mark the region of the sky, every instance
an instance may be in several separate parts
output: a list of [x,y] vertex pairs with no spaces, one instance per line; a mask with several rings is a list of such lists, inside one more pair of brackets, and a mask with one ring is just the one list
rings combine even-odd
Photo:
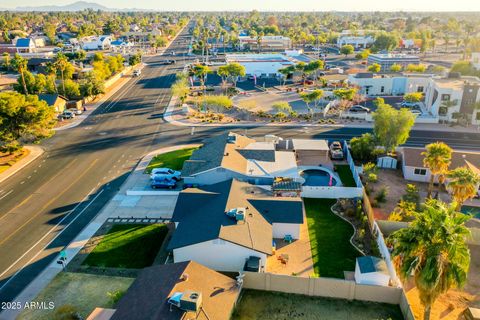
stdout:
[[[152,9],[162,11],[174,10],[179,11],[247,11],[255,9],[261,11],[401,11],[480,11],[480,0],[457,0],[453,1],[449,0],[233,0],[175,0],[177,1],[166,0],[86,0],[90,2],[95,2],[111,8],[131,8]],[[20,0],[16,1],[8,0],[0,0],[0,8],[13,8],[19,6],[63,5],[75,2],[75,0]]]

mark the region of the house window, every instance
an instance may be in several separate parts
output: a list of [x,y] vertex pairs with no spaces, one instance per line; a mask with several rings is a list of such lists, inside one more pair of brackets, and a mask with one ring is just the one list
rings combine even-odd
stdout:
[[417,91],[418,92],[424,92],[424,86],[418,86]]
[[416,168],[414,170],[414,174],[417,175],[421,175],[425,176],[426,174],[426,169]]
[[382,94],[383,92],[384,94],[385,89],[384,85],[383,87],[382,85],[380,90]]
[[441,97],[441,101],[450,101],[450,96],[451,98],[450,94],[442,94]]

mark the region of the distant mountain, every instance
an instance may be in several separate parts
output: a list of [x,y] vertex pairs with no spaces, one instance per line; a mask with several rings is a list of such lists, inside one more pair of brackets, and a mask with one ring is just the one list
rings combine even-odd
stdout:
[[109,11],[116,11],[116,9],[112,9],[96,3],[83,1],[79,1],[63,6],[47,5],[49,6],[40,6],[32,7],[34,6],[18,7],[13,10],[15,11],[72,11],[80,11],[88,9],[96,10]]

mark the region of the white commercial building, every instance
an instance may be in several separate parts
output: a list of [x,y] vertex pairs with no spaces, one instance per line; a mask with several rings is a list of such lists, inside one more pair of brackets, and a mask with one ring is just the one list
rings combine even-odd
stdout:
[[231,54],[226,56],[226,62],[229,63],[235,62],[240,64],[244,66],[246,70],[246,74],[249,76],[254,75],[258,77],[276,77],[281,75],[278,70],[295,64],[294,58],[283,54]]
[[401,67],[405,67],[411,64],[419,64],[420,60],[418,56],[406,54],[393,54],[390,53],[386,54],[370,54],[367,59],[368,65],[374,64],[375,63],[380,65],[382,71],[388,72],[393,64],[397,64],[403,66]]
[[256,49],[259,47],[263,50],[273,50],[271,51],[277,50],[281,51],[291,48],[291,40],[289,37],[279,36],[264,36],[259,39],[255,37],[245,36],[238,36],[240,49]]
[[376,40],[371,36],[356,36],[346,35],[342,35],[337,38],[337,47],[341,47],[345,45],[351,45],[356,49],[362,49],[370,47],[374,42]]

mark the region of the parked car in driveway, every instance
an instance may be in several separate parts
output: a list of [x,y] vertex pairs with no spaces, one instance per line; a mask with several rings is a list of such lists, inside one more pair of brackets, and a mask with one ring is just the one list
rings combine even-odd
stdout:
[[176,187],[176,181],[172,179],[168,179],[161,177],[156,177],[152,180],[151,184],[151,188],[154,189],[166,188],[171,189],[175,187]]
[[332,142],[329,148],[329,151],[331,159],[336,160],[343,160],[344,156],[343,149],[340,142],[339,141],[335,141],[333,142]]
[[156,177],[168,179],[172,179],[177,181],[181,179],[181,172],[168,168],[156,168],[152,169],[151,174],[150,176],[152,180],[156,178]]
[[370,109],[366,107],[359,105],[352,105],[348,110],[348,112],[355,113],[369,113],[370,111]]
[[72,112],[76,115],[81,115],[83,112],[83,110],[79,109],[74,108],[76,109],[70,108],[72,109],[68,109],[68,111]]
[[75,117],[75,113],[71,111],[67,110],[65,110],[61,115],[62,118],[65,119],[71,119]]

